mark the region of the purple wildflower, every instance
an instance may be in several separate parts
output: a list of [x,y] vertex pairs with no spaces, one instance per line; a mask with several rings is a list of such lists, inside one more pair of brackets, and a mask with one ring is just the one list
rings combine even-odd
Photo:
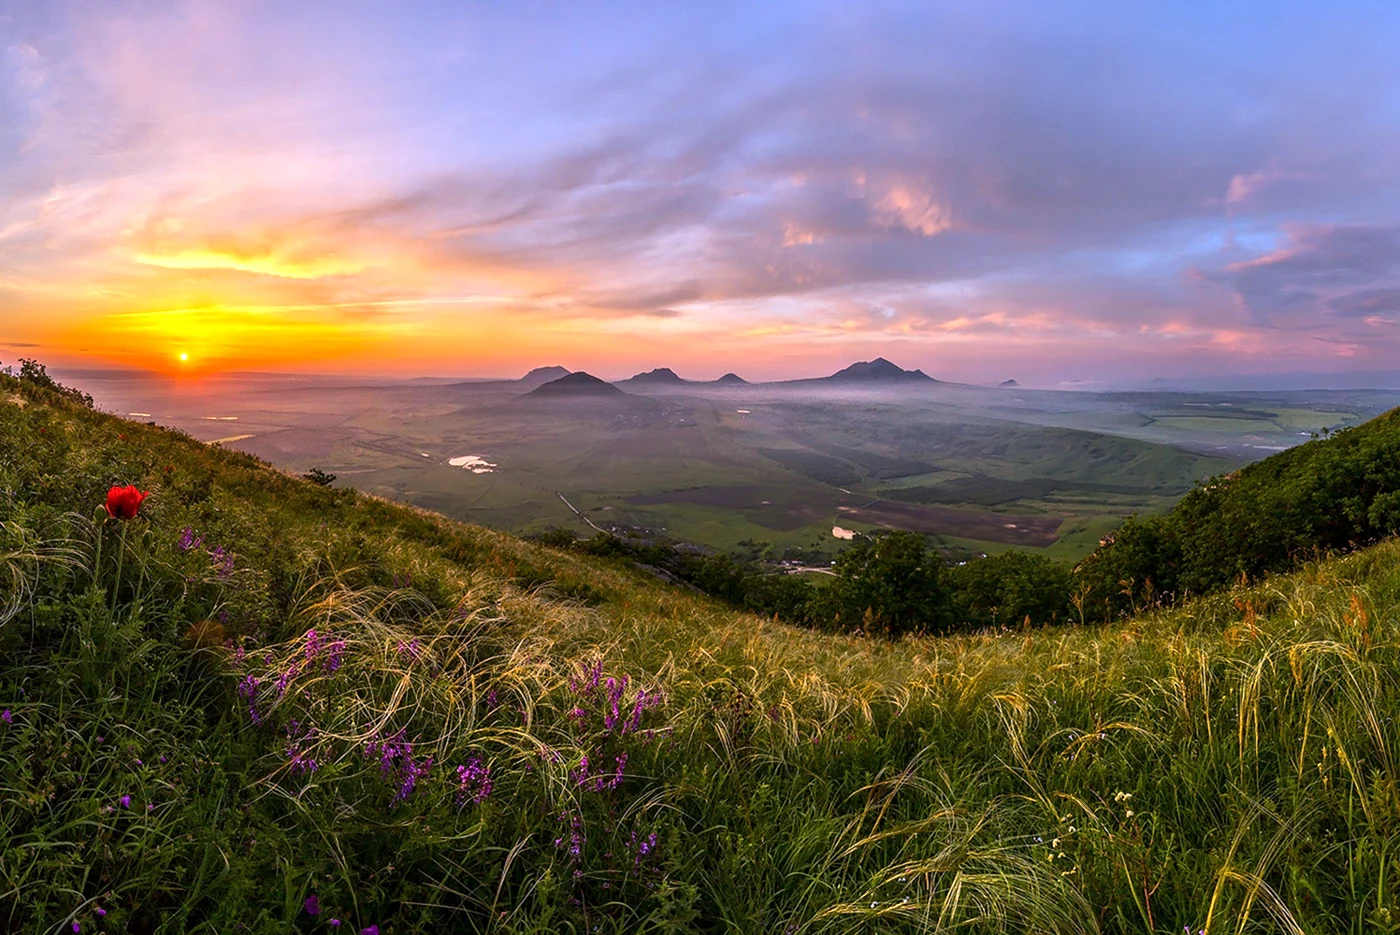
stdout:
[[484,763],[480,756],[473,755],[464,765],[459,765],[456,769],[459,787],[456,798],[458,807],[463,808],[468,800],[475,804],[479,804],[491,795],[493,784],[490,772],[490,767]]
[[73,921],[71,925],[71,931],[74,933],[81,933],[81,924],[77,921]]
[[13,723],[13,715],[10,709],[4,709],[0,714],[0,721],[3,721],[7,725]]
[[344,641],[336,640],[326,644],[324,657],[322,661],[322,667],[325,672],[332,673],[338,670],[342,664],[345,647]]
[[313,916],[319,915],[320,911],[320,904],[317,896],[313,894],[307,897],[304,902],[304,909],[307,914]]
[[603,672],[603,661],[600,657],[592,666],[583,667],[582,672],[583,679],[581,683],[573,678],[569,678],[570,689],[576,693],[590,694],[597,688]]
[[208,552],[220,579],[228,579],[234,569],[234,558],[232,554],[227,552],[222,546],[218,546]]
[[328,924],[332,927],[338,928],[342,924],[340,919],[336,918],[332,918],[328,920]]
[[308,629],[305,634],[305,658],[309,661],[313,660],[318,654],[320,647],[320,638],[316,629]]
[[399,785],[393,800],[395,804],[406,800],[413,791],[418,781],[428,775],[433,763],[432,756],[422,760],[412,757],[412,744],[405,739],[405,730],[401,729],[388,739],[382,740],[371,739],[365,746],[364,753],[367,758],[379,758],[381,775],[387,778],[396,773]]
[[657,835],[654,831],[646,838],[638,839],[637,831],[633,830],[630,835],[630,840],[626,846],[630,849],[635,851],[634,860],[634,868],[640,868],[643,859],[655,850],[657,843]]
[[103,908],[99,906],[95,908],[95,913],[99,918],[103,918],[107,915],[107,911]]
[[177,543],[177,547],[181,552],[186,552],[199,547],[203,544],[203,537],[197,535],[195,531],[192,527],[186,526],[182,531],[180,538]]
[[302,662],[297,662],[292,664],[289,668],[280,674],[276,686],[276,691],[277,697],[281,698],[285,693],[289,684],[293,680],[301,673],[304,663]]
[[492,688],[487,694],[485,699],[487,708],[488,711],[492,711],[499,705],[497,689]]
[[581,759],[579,767],[575,771],[571,772],[571,777],[576,785],[583,785],[587,780],[590,774],[590,763],[588,755],[584,754]]
[[372,759],[378,757],[381,769],[381,775],[387,776],[395,769],[395,760],[411,758],[412,744],[405,739],[405,730],[401,729],[384,741],[372,739],[365,746],[365,756]]
[[120,806],[124,809],[129,809],[131,804],[131,795],[122,795],[119,799]]
[[361,929],[360,935],[379,935],[379,927],[376,925],[371,925]]
[[429,757],[423,760],[416,760],[409,756],[405,762],[402,770],[400,784],[393,800],[394,804],[404,801],[409,797],[414,790],[418,781],[427,776],[431,769],[433,762],[433,758]]
[[569,821],[569,832],[566,836],[562,834],[554,840],[554,847],[562,849],[567,848],[571,861],[576,863],[580,858],[583,845],[587,842],[582,832],[583,828],[581,818],[569,812],[560,813],[559,821]]
[[255,724],[260,723],[260,716],[257,709],[257,697],[261,681],[257,676],[247,675],[239,683],[237,690],[239,695],[247,701],[250,720]]

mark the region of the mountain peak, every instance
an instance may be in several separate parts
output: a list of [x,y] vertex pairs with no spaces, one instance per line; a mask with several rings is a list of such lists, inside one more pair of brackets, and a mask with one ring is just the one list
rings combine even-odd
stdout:
[[680,384],[688,382],[680,377],[671,369],[667,367],[663,367],[634,375],[627,382],[662,384]]
[[920,370],[905,370],[883,357],[878,357],[873,360],[856,362],[832,375],[827,379],[846,382],[897,382],[920,381],[937,382]]
[[1019,383],[1014,379],[1010,379],[1003,381],[998,385],[1002,387],[1018,387]]
[[733,372],[728,372],[713,382],[719,385],[748,385],[749,381],[744,379]]
[[518,382],[523,385],[532,388],[537,387],[545,383],[556,380],[569,375],[571,371],[561,366],[555,365],[534,368],[524,375]]
[[622,390],[586,372],[580,371],[570,373],[560,378],[542,384],[524,395],[533,396],[604,396],[625,395]]

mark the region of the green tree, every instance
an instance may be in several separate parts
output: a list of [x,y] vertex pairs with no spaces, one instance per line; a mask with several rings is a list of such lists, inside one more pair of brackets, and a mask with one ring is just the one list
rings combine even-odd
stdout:
[[1111,619],[1174,600],[1179,591],[1181,566],[1183,562],[1179,526],[1171,517],[1130,518],[1119,529],[1104,539],[1099,548],[1074,569],[1072,589],[1081,605],[1080,609],[1086,620]]
[[837,628],[882,633],[892,636],[910,632],[946,632],[951,621],[948,591],[943,579],[944,564],[941,556],[929,548],[924,536],[912,532],[898,531],[859,541],[839,556],[834,567],[838,578],[828,590],[827,617]]
[[1047,557],[1020,551],[1009,551],[1001,554],[973,560],[948,569],[947,575],[956,626],[960,629],[1018,625],[1027,620],[1039,625],[1063,622],[1071,618],[1071,574],[1066,566]]

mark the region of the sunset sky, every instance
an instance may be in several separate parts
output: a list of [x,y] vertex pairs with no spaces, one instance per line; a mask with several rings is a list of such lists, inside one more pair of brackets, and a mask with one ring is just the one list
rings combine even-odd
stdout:
[[1198,2],[706,3],[0,0],[0,362],[32,355],[53,365],[493,376],[556,363],[613,378],[663,365],[700,379],[735,370],[752,379],[812,375],[879,354],[947,380],[1033,382],[1400,368],[1400,3]]

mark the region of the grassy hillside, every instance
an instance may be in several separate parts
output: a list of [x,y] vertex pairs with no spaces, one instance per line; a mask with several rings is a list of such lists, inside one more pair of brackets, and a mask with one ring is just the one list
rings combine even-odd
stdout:
[[[1393,543],[1122,625],[888,642],[811,634],[736,613],[595,559],[546,549],[347,491],[326,489],[168,432],[96,414],[37,387],[0,377],[0,927],[13,931],[324,932],[905,932],[946,930],[1036,932],[1384,932],[1400,928],[1400,751],[1392,721],[1400,706],[1400,547]],[[100,505],[116,483],[152,491],[135,520],[111,520]]]

